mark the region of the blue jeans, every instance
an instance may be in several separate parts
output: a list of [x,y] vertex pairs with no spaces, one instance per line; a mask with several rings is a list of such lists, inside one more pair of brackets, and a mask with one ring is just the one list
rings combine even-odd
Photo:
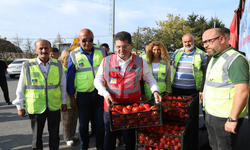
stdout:
[[123,139],[125,144],[126,150],[135,150],[135,129],[128,129],[116,131],[111,132],[110,128],[109,113],[105,111],[104,110],[104,115],[105,133],[104,146],[103,150],[115,150],[116,148],[116,138],[118,133],[121,132],[122,132]]
[[96,147],[99,148],[103,148],[104,136],[104,131],[103,112],[104,111],[103,106],[104,99],[102,96],[98,95],[97,90],[92,91],[94,92],[77,92],[77,103],[79,122],[79,131],[80,149],[83,150],[87,150],[89,147],[89,121],[92,114],[90,113],[94,113],[96,124],[96,137],[95,135],[96,141]]

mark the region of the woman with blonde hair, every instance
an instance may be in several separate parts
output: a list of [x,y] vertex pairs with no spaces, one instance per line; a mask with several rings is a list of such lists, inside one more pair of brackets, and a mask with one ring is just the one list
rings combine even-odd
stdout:
[[[160,87],[159,92],[161,93],[163,92],[172,93],[171,82],[171,70],[169,62],[169,58],[167,50],[163,44],[164,43],[162,43],[158,41],[154,41],[149,44],[148,49],[146,55],[146,60],[150,69],[150,70],[157,82],[159,87]],[[144,85],[145,91],[145,95],[146,99],[147,99],[151,98],[152,94],[150,89],[146,82]]]
[[[67,111],[61,113],[62,117],[63,129],[63,136],[65,141],[68,146],[72,146],[74,145],[74,141],[72,140],[77,140],[78,138],[79,137],[75,136],[76,131],[76,127],[77,123],[78,113],[77,109],[71,109],[70,102],[70,98],[68,98],[67,105]],[[68,64],[68,61],[69,55],[72,50],[73,49],[68,48],[63,51],[59,60],[62,62],[65,73],[66,73]]]

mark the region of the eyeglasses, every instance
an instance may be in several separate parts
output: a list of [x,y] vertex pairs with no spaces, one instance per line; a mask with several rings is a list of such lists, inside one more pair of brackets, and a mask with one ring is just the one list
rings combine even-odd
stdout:
[[120,49],[122,47],[123,49],[127,49],[130,45],[125,45],[123,46],[116,46],[116,49]]
[[82,43],[86,43],[88,41],[89,42],[93,42],[93,38],[88,38],[90,39],[84,39],[83,38]]
[[206,43],[206,45],[208,45],[212,44],[215,40],[220,38],[222,36],[220,36],[210,39],[207,40],[202,42],[201,45],[202,46],[204,47]]

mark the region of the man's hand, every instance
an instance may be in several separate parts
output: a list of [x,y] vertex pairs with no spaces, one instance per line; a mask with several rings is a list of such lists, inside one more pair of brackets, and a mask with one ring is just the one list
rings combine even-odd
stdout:
[[109,95],[105,97],[105,101],[108,107],[110,106],[111,103],[113,106],[114,102],[114,101],[110,95]]
[[25,109],[20,109],[22,110],[18,110],[18,115],[21,117],[26,117],[27,115]]
[[199,92],[199,99],[202,100],[203,100],[203,92]]
[[72,109],[76,109],[77,108],[77,104],[76,100],[75,95],[70,95],[70,104]]
[[62,104],[61,107],[61,111],[64,112],[67,110],[67,105],[66,104]]
[[160,92],[155,92],[153,93],[154,95],[156,105],[157,104],[161,102],[162,101],[162,97],[161,96],[159,93]]
[[227,121],[225,124],[225,131],[230,132],[236,134],[238,133],[236,131],[237,127],[236,129],[238,122],[231,122]]

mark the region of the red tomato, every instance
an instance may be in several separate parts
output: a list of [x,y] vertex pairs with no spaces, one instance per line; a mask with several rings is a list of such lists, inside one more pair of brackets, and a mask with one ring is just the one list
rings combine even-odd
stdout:
[[125,114],[127,114],[131,112],[125,107],[122,109],[122,113]]
[[134,107],[139,106],[137,103],[135,103],[131,105]]
[[120,105],[115,105],[115,108],[119,111],[121,111],[124,106]]
[[141,111],[145,109],[142,105],[139,105],[139,108]]
[[178,100],[182,100],[182,97],[180,96],[177,97]]
[[131,105],[127,105],[126,107],[131,113],[132,109],[132,106]]
[[134,106],[136,107],[132,107],[132,112],[139,112],[140,110],[138,106]]
[[143,106],[145,110],[148,109],[150,109],[150,105],[148,104],[144,104]]

